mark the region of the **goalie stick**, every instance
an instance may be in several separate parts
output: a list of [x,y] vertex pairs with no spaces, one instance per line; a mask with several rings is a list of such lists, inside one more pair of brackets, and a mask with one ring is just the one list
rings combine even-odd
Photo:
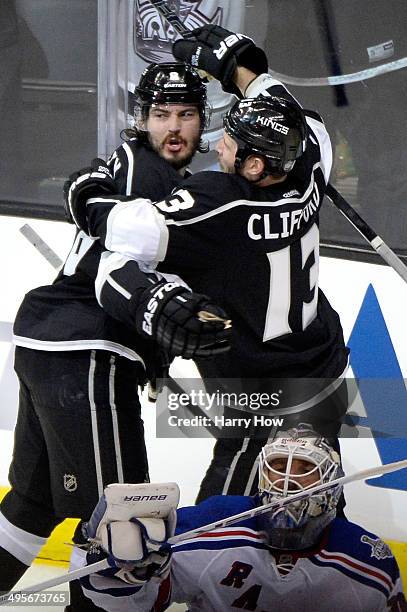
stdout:
[[321,484],[304,491],[289,496],[274,500],[268,504],[256,507],[250,510],[205,525],[169,538],[168,543],[175,544],[195,536],[201,533],[210,531],[217,528],[221,528],[229,526],[237,522],[258,516],[276,508],[284,507],[294,502],[302,500],[336,486],[342,486],[349,483],[376,477],[388,473],[402,469],[407,467],[407,459],[376,467],[363,470],[350,475],[341,477],[326,483]]
[[[180,534],[169,539],[168,543],[175,544],[205,532],[221,527],[225,527],[237,522],[251,518],[267,512],[272,509],[286,506],[295,501],[305,499],[310,496],[336,486],[376,477],[402,469],[407,468],[407,459],[363,470],[350,475],[341,477],[330,482],[318,485],[306,491],[276,500],[266,505],[257,507],[249,510]],[[10,600],[18,594],[25,593],[23,594],[36,593],[49,588],[87,576],[93,573],[102,571],[111,567],[106,559],[80,569],[69,572],[63,575],[35,585],[27,588],[22,591],[13,591],[0,597],[0,606],[9,604],[9,597]]]
[[325,193],[336,207],[381,257],[392,268],[398,273],[405,282],[407,282],[407,267],[403,262],[375,231],[364,220],[356,211],[331,184],[328,183]]

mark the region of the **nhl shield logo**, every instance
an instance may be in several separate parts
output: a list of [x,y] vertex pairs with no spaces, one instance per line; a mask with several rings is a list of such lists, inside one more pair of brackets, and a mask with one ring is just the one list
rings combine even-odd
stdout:
[[76,490],[78,485],[76,476],[71,474],[65,474],[63,479],[64,485],[65,490],[69,492],[73,492]]

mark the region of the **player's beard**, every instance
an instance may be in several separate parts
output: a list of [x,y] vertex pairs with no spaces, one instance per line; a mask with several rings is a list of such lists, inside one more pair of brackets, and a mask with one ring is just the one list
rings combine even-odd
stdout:
[[183,151],[178,154],[176,153],[170,153],[166,152],[165,147],[169,139],[168,136],[163,142],[159,143],[155,142],[149,134],[149,142],[154,151],[169,163],[175,170],[179,170],[188,166],[191,162],[199,146],[200,136],[198,133],[197,135],[188,141],[180,137],[183,145]]

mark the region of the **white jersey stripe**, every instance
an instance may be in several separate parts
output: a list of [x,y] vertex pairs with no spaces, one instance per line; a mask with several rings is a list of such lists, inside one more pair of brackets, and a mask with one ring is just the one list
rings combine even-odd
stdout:
[[103,483],[100,451],[97,418],[97,412],[94,395],[95,370],[96,366],[95,351],[92,350],[90,359],[90,363],[88,381],[88,393],[90,405],[90,410],[92,433],[96,475],[97,479],[98,491],[99,496],[102,496],[104,487],[103,488]]
[[248,443],[249,445],[250,438],[246,437],[242,440],[242,445],[235,455],[233,459],[229,468],[228,474],[223,487],[222,495],[226,495],[228,491],[229,486],[233,477],[237,464],[241,456],[247,449]]
[[323,123],[312,117],[306,117],[307,123],[312,130],[313,134],[318,141],[320,148],[322,161],[321,166],[324,174],[325,182],[328,183],[333,161],[332,147],[329,135]]
[[130,259],[118,253],[104,252],[101,257],[97,275],[95,282],[95,290],[96,298],[100,306],[102,306],[101,301],[101,294],[105,283],[107,282],[119,293],[129,300],[132,296],[125,288],[121,286],[110,276],[112,272],[120,269],[125,266]]
[[176,549],[177,547],[189,544],[212,542],[228,542],[238,540],[246,540],[258,543],[264,543],[263,537],[256,531],[249,528],[241,527],[221,529],[205,533],[201,533],[194,537],[182,541],[173,545],[172,548]]
[[175,225],[180,226],[193,224],[223,213],[239,206],[243,206],[273,208],[282,206],[288,204],[302,204],[308,199],[316,183],[315,180],[314,174],[317,169],[321,167],[321,163],[319,162],[313,166],[312,178],[307,189],[301,198],[283,198],[279,200],[271,202],[258,202],[250,200],[239,200],[233,201],[218,207],[217,208],[197,217],[180,221],[170,220],[165,221],[167,225]]
[[128,167],[126,187],[126,195],[132,195],[132,185],[134,170],[134,157],[132,151],[127,143],[123,143],[123,149],[125,150],[128,162]]
[[361,576],[366,576],[370,579],[380,584],[390,591],[394,586],[388,574],[377,568],[355,559],[343,553],[329,553],[329,551],[323,550],[318,554],[314,556],[321,562],[334,563],[347,569]]
[[109,402],[111,410],[114,443],[117,469],[117,478],[119,483],[123,483],[124,481],[121,447],[119,434],[119,430],[117,412],[115,401],[115,380],[116,366],[115,364],[116,358],[112,355],[110,359],[109,386]]
[[116,353],[130,360],[140,362],[145,369],[145,363],[141,356],[133,350],[118,343],[112,341],[100,339],[89,339],[53,341],[49,340],[39,340],[21,336],[13,335],[13,343],[17,346],[21,346],[35,350],[52,351],[66,351],[89,350],[105,350]]
[[1,546],[20,561],[26,565],[30,565],[37,556],[41,549],[48,539],[46,538],[38,536],[21,529],[13,524],[0,512],[0,530]]

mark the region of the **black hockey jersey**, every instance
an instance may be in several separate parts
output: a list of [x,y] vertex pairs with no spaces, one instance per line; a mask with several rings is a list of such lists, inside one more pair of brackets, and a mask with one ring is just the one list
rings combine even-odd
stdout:
[[[14,340],[17,345],[39,350],[60,351],[94,349],[110,350],[134,361],[138,361],[150,370],[155,359],[156,347],[150,342],[146,341],[122,322],[108,315],[98,303],[95,291],[95,284],[104,255],[105,250],[100,243],[80,231],[76,236],[72,247],[62,269],[53,284],[36,288],[26,295],[19,309],[14,326]],[[149,149],[137,144],[136,140],[129,140],[116,150],[109,161],[109,165],[114,174],[118,189],[121,193],[158,199],[171,191],[181,181],[181,176],[167,163]],[[137,286],[150,286],[146,276],[133,267],[133,280]]]
[[[153,206],[146,200],[101,197],[88,200],[90,232],[101,240],[108,249],[142,261],[155,262],[158,270],[176,272],[196,291],[209,295],[226,310],[233,320],[233,338],[231,351],[215,358],[202,368],[206,375],[220,377],[316,377],[333,378],[340,375],[346,366],[348,352],[344,345],[339,317],[318,287],[319,230],[318,215],[332,163],[332,154],[329,137],[320,118],[315,113],[307,113],[308,132],[306,152],[284,182],[260,189],[237,174],[204,172],[188,178],[174,193]],[[291,96],[281,84],[268,75],[261,75],[248,87],[247,96],[270,95]]]

